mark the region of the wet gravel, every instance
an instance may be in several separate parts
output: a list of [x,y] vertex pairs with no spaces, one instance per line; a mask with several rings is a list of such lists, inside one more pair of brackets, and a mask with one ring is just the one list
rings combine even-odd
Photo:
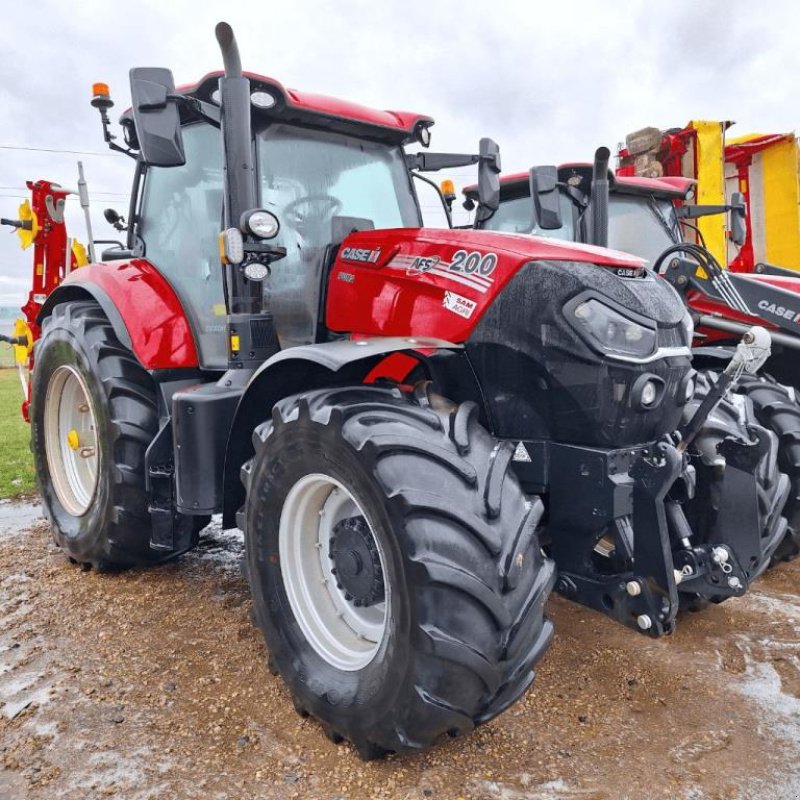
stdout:
[[781,566],[760,580],[749,596],[682,618],[675,635],[653,642],[587,610],[554,597],[548,608],[557,629],[556,640],[541,665],[533,691],[507,713],[472,734],[416,756],[362,763],[349,745],[330,744],[314,721],[297,717],[280,678],[268,674],[264,643],[249,621],[250,597],[237,565],[242,554],[241,535],[210,526],[197,550],[171,565],[114,575],[81,572],[60,554],[33,505],[0,503],[0,800],[121,798],[125,800],[314,798],[352,800],[363,798],[470,798],[492,800],[599,800],[677,798],[684,800],[799,800],[800,784],[800,562]]

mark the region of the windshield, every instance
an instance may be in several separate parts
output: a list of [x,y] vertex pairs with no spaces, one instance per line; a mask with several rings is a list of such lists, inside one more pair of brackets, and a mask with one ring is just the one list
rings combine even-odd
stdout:
[[652,265],[655,260],[665,249],[679,240],[674,221],[674,212],[671,202],[648,197],[628,196],[612,194],[609,199],[609,235],[608,244],[610,248],[627,252],[645,259]]
[[573,226],[573,214],[572,203],[568,196],[561,194],[560,199],[562,222],[561,228],[552,230],[544,230],[534,224],[531,198],[529,194],[520,197],[502,200],[497,211],[485,225],[485,229],[506,232],[528,234],[561,239],[570,241],[574,239]]
[[287,249],[287,256],[274,264],[270,278],[265,283],[265,310],[271,309],[282,348],[315,341],[322,270],[326,249],[331,244],[336,218],[350,217],[366,220],[376,229],[420,227],[421,221],[401,148],[338,134],[284,125],[272,125],[257,136],[260,204],[278,217],[282,228],[274,243]]

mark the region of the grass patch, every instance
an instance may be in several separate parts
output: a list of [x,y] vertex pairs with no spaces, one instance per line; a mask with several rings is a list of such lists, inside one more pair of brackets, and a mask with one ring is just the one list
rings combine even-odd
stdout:
[[35,481],[32,455],[29,448],[30,427],[22,418],[20,409],[23,398],[17,369],[0,369],[0,442],[2,442],[2,457],[0,457],[0,498],[6,498],[24,494],[29,494],[35,490]]
[[[15,361],[12,347],[6,343],[0,342],[0,368],[11,367],[15,366]],[[0,332],[6,333],[5,328],[0,325]],[[8,332],[10,336],[10,331],[8,331]]]

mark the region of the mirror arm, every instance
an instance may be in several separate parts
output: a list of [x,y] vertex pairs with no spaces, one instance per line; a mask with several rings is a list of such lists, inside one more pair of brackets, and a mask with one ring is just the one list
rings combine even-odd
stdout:
[[187,109],[198,117],[218,128],[220,127],[221,111],[219,107],[210,103],[189,96],[178,94],[168,94],[166,99],[174,101],[179,105]]
[[738,206],[728,205],[685,205],[675,209],[675,214],[678,219],[694,219],[705,216],[725,213],[733,210],[737,210]]
[[471,165],[479,162],[481,158],[479,155],[448,153],[414,153],[405,155],[407,169],[422,172],[431,172]]

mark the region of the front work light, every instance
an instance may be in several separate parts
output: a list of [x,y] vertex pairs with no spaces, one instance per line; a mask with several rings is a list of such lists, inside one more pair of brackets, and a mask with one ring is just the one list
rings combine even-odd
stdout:
[[271,239],[278,235],[280,228],[280,223],[276,216],[272,213],[264,209],[252,209],[243,213],[240,222],[240,230],[244,233],[249,233],[261,239]]

